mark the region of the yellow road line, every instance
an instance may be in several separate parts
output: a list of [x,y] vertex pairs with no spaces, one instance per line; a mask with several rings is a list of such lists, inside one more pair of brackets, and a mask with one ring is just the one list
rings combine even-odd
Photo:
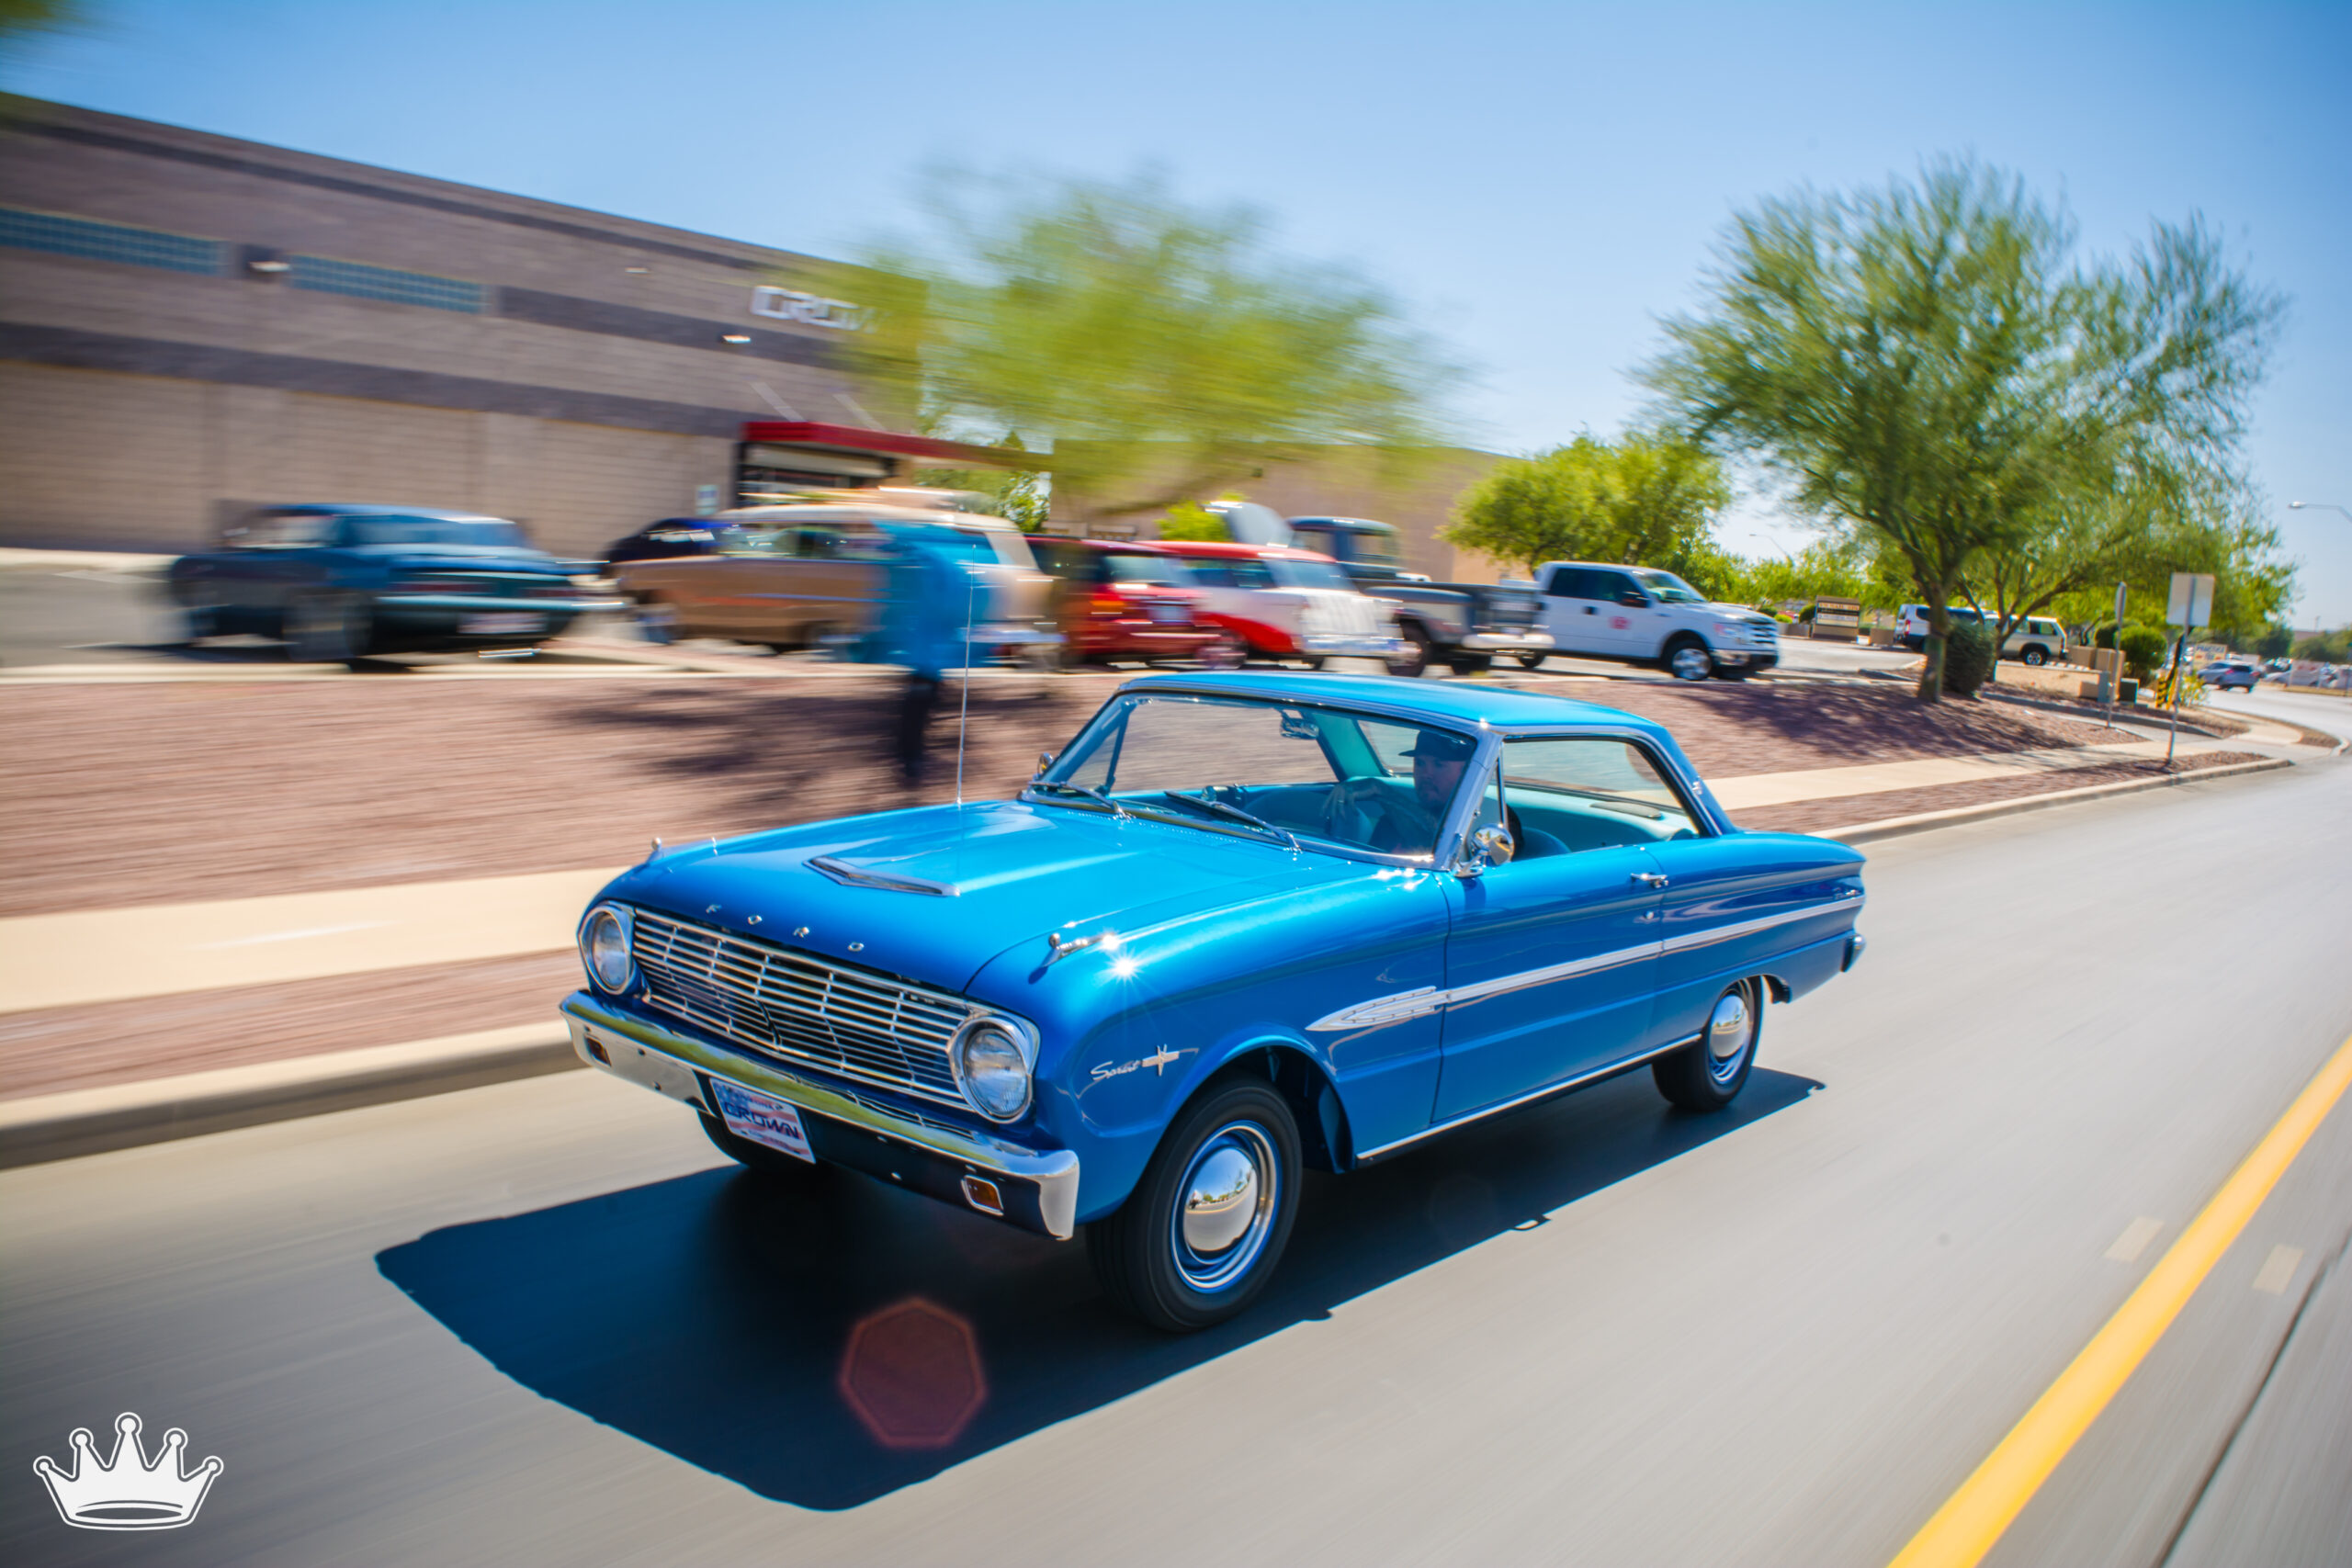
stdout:
[[2120,1308],[1997,1446],[1891,1562],[1890,1568],[1972,1568],[1985,1555],[2149,1352],[2260,1206],[2352,1081],[2352,1038],[2346,1039]]

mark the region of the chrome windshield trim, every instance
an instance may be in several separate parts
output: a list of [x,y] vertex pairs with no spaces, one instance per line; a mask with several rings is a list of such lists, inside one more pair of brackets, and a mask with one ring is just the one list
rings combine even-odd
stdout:
[[929,879],[880,871],[858,865],[833,856],[812,857],[806,864],[839,884],[941,897],[957,897],[959,890],[951,885]]
[[585,992],[575,992],[561,1004],[573,1030],[575,1048],[591,1066],[680,1099],[671,1088],[631,1074],[625,1054],[612,1051],[613,1062],[598,1062],[582,1048],[583,1031],[591,1027],[603,1036],[623,1040],[688,1070],[707,1074],[786,1100],[801,1109],[972,1166],[976,1170],[1036,1185],[1047,1234],[1063,1240],[1074,1235],[1080,1164],[1074,1151],[1034,1149],[978,1132],[968,1133],[899,1115],[869,1100],[823,1086],[731,1047],[718,1045],[641,1016],[613,1009]]

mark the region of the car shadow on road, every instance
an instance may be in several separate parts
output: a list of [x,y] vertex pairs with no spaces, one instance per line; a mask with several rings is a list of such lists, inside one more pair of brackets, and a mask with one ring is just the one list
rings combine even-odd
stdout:
[[1538,1227],[1564,1207],[1805,1100],[1820,1083],[1758,1068],[1731,1111],[1703,1117],[1667,1110],[1640,1072],[1434,1143],[1392,1164],[1307,1181],[1291,1248],[1269,1297],[1233,1323],[1188,1337],[1165,1337],[1117,1314],[1094,1285],[1081,1243],[1055,1244],[844,1173],[786,1188],[728,1167],[531,1213],[443,1228],[378,1255],[381,1273],[504,1374],[539,1393],[766,1497],[817,1510],[851,1508],[1301,1323],[1470,1247]]

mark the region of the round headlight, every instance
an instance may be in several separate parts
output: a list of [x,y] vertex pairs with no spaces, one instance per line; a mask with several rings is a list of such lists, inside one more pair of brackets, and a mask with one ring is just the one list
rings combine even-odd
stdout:
[[956,1038],[953,1050],[953,1063],[959,1088],[978,1111],[992,1120],[1009,1122],[1027,1109],[1031,1094],[1031,1067],[1023,1040],[1007,1021],[995,1019],[983,1019],[967,1026]]
[[593,982],[602,990],[616,994],[626,990],[635,976],[628,927],[620,912],[608,905],[594,911],[583,924],[580,939],[584,964]]

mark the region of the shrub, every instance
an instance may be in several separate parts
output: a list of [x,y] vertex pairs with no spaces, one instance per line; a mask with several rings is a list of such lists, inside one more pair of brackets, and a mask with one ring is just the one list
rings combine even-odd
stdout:
[[1159,523],[1159,538],[1169,540],[1227,542],[1231,537],[1222,519],[1196,503],[1186,502],[1173,506]]
[[2151,689],[2156,706],[2166,707],[2173,704],[2175,683],[2179,685],[2179,703],[2185,706],[2202,705],[2207,698],[2207,687],[2194,669],[2186,667],[2165,669]]
[[1991,630],[1979,622],[1955,620],[1946,642],[1943,690],[1948,695],[1972,697],[1994,671],[1995,646]]
[[2166,655],[2167,640],[2162,630],[2146,626],[2131,626],[2122,628],[2118,638],[2129,672],[2136,681],[2147,682]]

